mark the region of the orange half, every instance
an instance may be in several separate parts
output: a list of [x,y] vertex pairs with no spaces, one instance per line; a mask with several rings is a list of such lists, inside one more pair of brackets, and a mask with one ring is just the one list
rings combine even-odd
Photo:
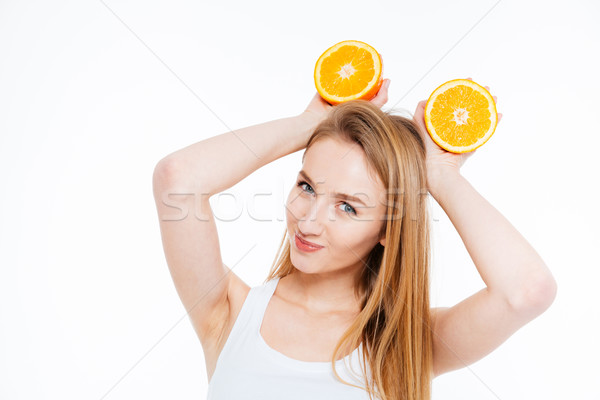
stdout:
[[316,88],[321,97],[329,103],[333,105],[347,101],[357,99],[371,100],[378,92],[382,84],[383,66],[381,56],[372,46],[360,41],[348,40],[336,44],[325,51],[319,58],[315,66],[314,77]]
[[482,86],[468,79],[455,79],[441,85],[433,91],[426,104],[424,112],[425,123],[428,131],[433,140],[442,148],[452,153],[463,153],[472,151],[483,145],[494,133],[498,120],[495,102],[489,92]]

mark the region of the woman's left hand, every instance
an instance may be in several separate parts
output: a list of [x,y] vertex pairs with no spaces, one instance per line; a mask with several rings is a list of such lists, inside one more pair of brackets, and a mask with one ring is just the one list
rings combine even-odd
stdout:
[[[413,117],[413,121],[419,125],[420,129],[420,133],[425,143],[427,164],[427,175],[447,171],[458,173],[464,162],[476,152],[476,150],[465,153],[452,153],[442,148],[436,143],[432,139],[427,130],[424,118],[424,112],[427,100],[424,100],[419,102]],[[503,115],[498,112],[498,124]],[[497,102],[497,96],[492,96],[495,102]],[[489,91],[489,86],[484,87]],[[466,79],[472,80],[470,77]]]

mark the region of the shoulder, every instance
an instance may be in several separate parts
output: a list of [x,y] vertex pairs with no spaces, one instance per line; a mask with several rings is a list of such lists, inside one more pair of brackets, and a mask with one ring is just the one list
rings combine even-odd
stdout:
[[442,314],[443,314],[444,311],[449,309],[449,307],[433,307],[431,308],[430,309],[430,314],[431,322],[434,323],[439,315]]

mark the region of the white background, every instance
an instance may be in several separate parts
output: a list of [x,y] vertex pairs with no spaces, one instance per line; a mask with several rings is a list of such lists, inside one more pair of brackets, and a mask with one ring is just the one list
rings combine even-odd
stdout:
[[[126,1],[0,1],[0,389],[1,399],[201,399],[206,397],[207,380],[202,349],[176,293],[164,258],[151,183],[154,164],[168,153],[217,134],[302,112],[314,94],[313,68],[320,53],[341,40],[355,39],[369,43],[384,56],[384,77],[392,79],[388,104],[413,112],[416,104],[446,80],[470,77],[491,89],[503,118],[493,137],[463,166],[463,176],[519,230],[544,259],[558,283],[558,295],[552,306],[484,359],[434,380],[434,399],[600,399],[598,369],[600,318],[597,310],[599,273],[598,144],[600,5],[594,1],[415,1],[272,2]],[[224,262],[252,287],[263,283],[285,227],[283,203],[300,167],[301,151],[259,169],[214,202]],[[485,287],[450,220],[432,198],[434,225],[432,305],[450,306]],[[255,193],[273,193],[254,201]]]

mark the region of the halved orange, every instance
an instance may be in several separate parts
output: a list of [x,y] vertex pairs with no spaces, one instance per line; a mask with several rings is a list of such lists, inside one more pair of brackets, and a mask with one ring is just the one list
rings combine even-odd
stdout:
[[472,151],[483,145],[493,134],[497,125],[498,119],[495,102],[488,90],[471,80],[465,79],[454,79],[441,85],[433,91],[426,104],[424,112],[424,117],[427,129],[433,140],[442,148],[452,153],[463,153]]
[[363,42],[354,40],[348,40],[337,43],[325,51],[319,58],[315,67],[314,78],[317,91],[324,100],[333,105],[347,101],[357,99],[371,100],[378,92],[383,82],[383,66],[381,56],[373,47]]

